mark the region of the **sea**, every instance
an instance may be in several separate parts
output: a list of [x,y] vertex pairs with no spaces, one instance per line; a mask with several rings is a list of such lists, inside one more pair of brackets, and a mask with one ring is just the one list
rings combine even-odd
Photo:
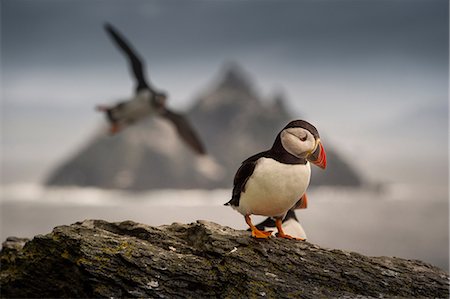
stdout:
[[[322,187],[310,188],[308,192],[308,209],[296,211],[297,215],[308,236],[308,241],[323,247],[354,251],[371,256],[393,256],[424,261],[448,271],[449,267],[449,203],[447,186],[393,184],[378,188],[360,188]],[[9,236],[26,237],[31,238],[38,234],[48,234],[55,226],[66,225],[87,219],[101,219],[114,222],[128,220],[156,226],[174,223],[190,223],[199,220],[207,220],[237,229],[247,229],[244,219],[238,212],[222,204],[230,200],[231,189],[205,190],[162,190],[143,192],[133,192],[73,187],[56,188],[35,184],[11,184],[2,186],[0,204],[1,222],[0,233],[2,242]],[[253,216],[254,224],[266,218],[260,216]]]

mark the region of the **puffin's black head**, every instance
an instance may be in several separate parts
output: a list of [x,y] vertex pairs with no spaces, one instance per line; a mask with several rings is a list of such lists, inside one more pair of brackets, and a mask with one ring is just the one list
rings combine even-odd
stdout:
[[316,139],[320,138],[318,131],[313,125],[306,121],[302,120],[295,120],[293,121],[292,121],[283,128],[283,130],[285,130],[291,128],[301,128],[305,129],[311,133]]
[[304,158],[318,166],[324,169],[326,168],[326,154],[324,149],[320,140],[319,134],[316,128],[308,122],[301,120],[296,120],[290,122],[279,134],[279,140],[283,149],[292,155],[298,158]]

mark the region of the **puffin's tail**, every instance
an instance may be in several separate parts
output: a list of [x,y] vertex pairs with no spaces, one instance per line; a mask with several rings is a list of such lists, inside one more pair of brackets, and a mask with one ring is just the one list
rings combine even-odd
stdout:
[[232,201],[232,198],[230,201],[224,204],[224,206],[230,206]]
[[230,199],[231,200],[223,205],[228,206],[232,206],[236,207],[239,206],[239,198],[235,196],[234,196]]

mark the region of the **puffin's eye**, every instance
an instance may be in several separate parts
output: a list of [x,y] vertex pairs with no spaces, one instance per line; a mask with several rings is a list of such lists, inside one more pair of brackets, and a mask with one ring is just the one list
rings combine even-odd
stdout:
[[307,135],[303,136],[305,137],[300,137],[301,142],[302,141],[306,141],[307,139]]

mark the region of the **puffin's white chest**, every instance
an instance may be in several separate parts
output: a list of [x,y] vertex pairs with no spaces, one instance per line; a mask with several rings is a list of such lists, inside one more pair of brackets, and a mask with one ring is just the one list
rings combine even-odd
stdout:
[[268,216],[283,216],[300,198],[305,192],[309,184],[311,171],[309,161],[305,165],[299,164],[284,164],[269,158],[259,159],[252,175],[247,182],[245,189],[241,194],[239,205],[236,209],[243,215],[252,214]]

